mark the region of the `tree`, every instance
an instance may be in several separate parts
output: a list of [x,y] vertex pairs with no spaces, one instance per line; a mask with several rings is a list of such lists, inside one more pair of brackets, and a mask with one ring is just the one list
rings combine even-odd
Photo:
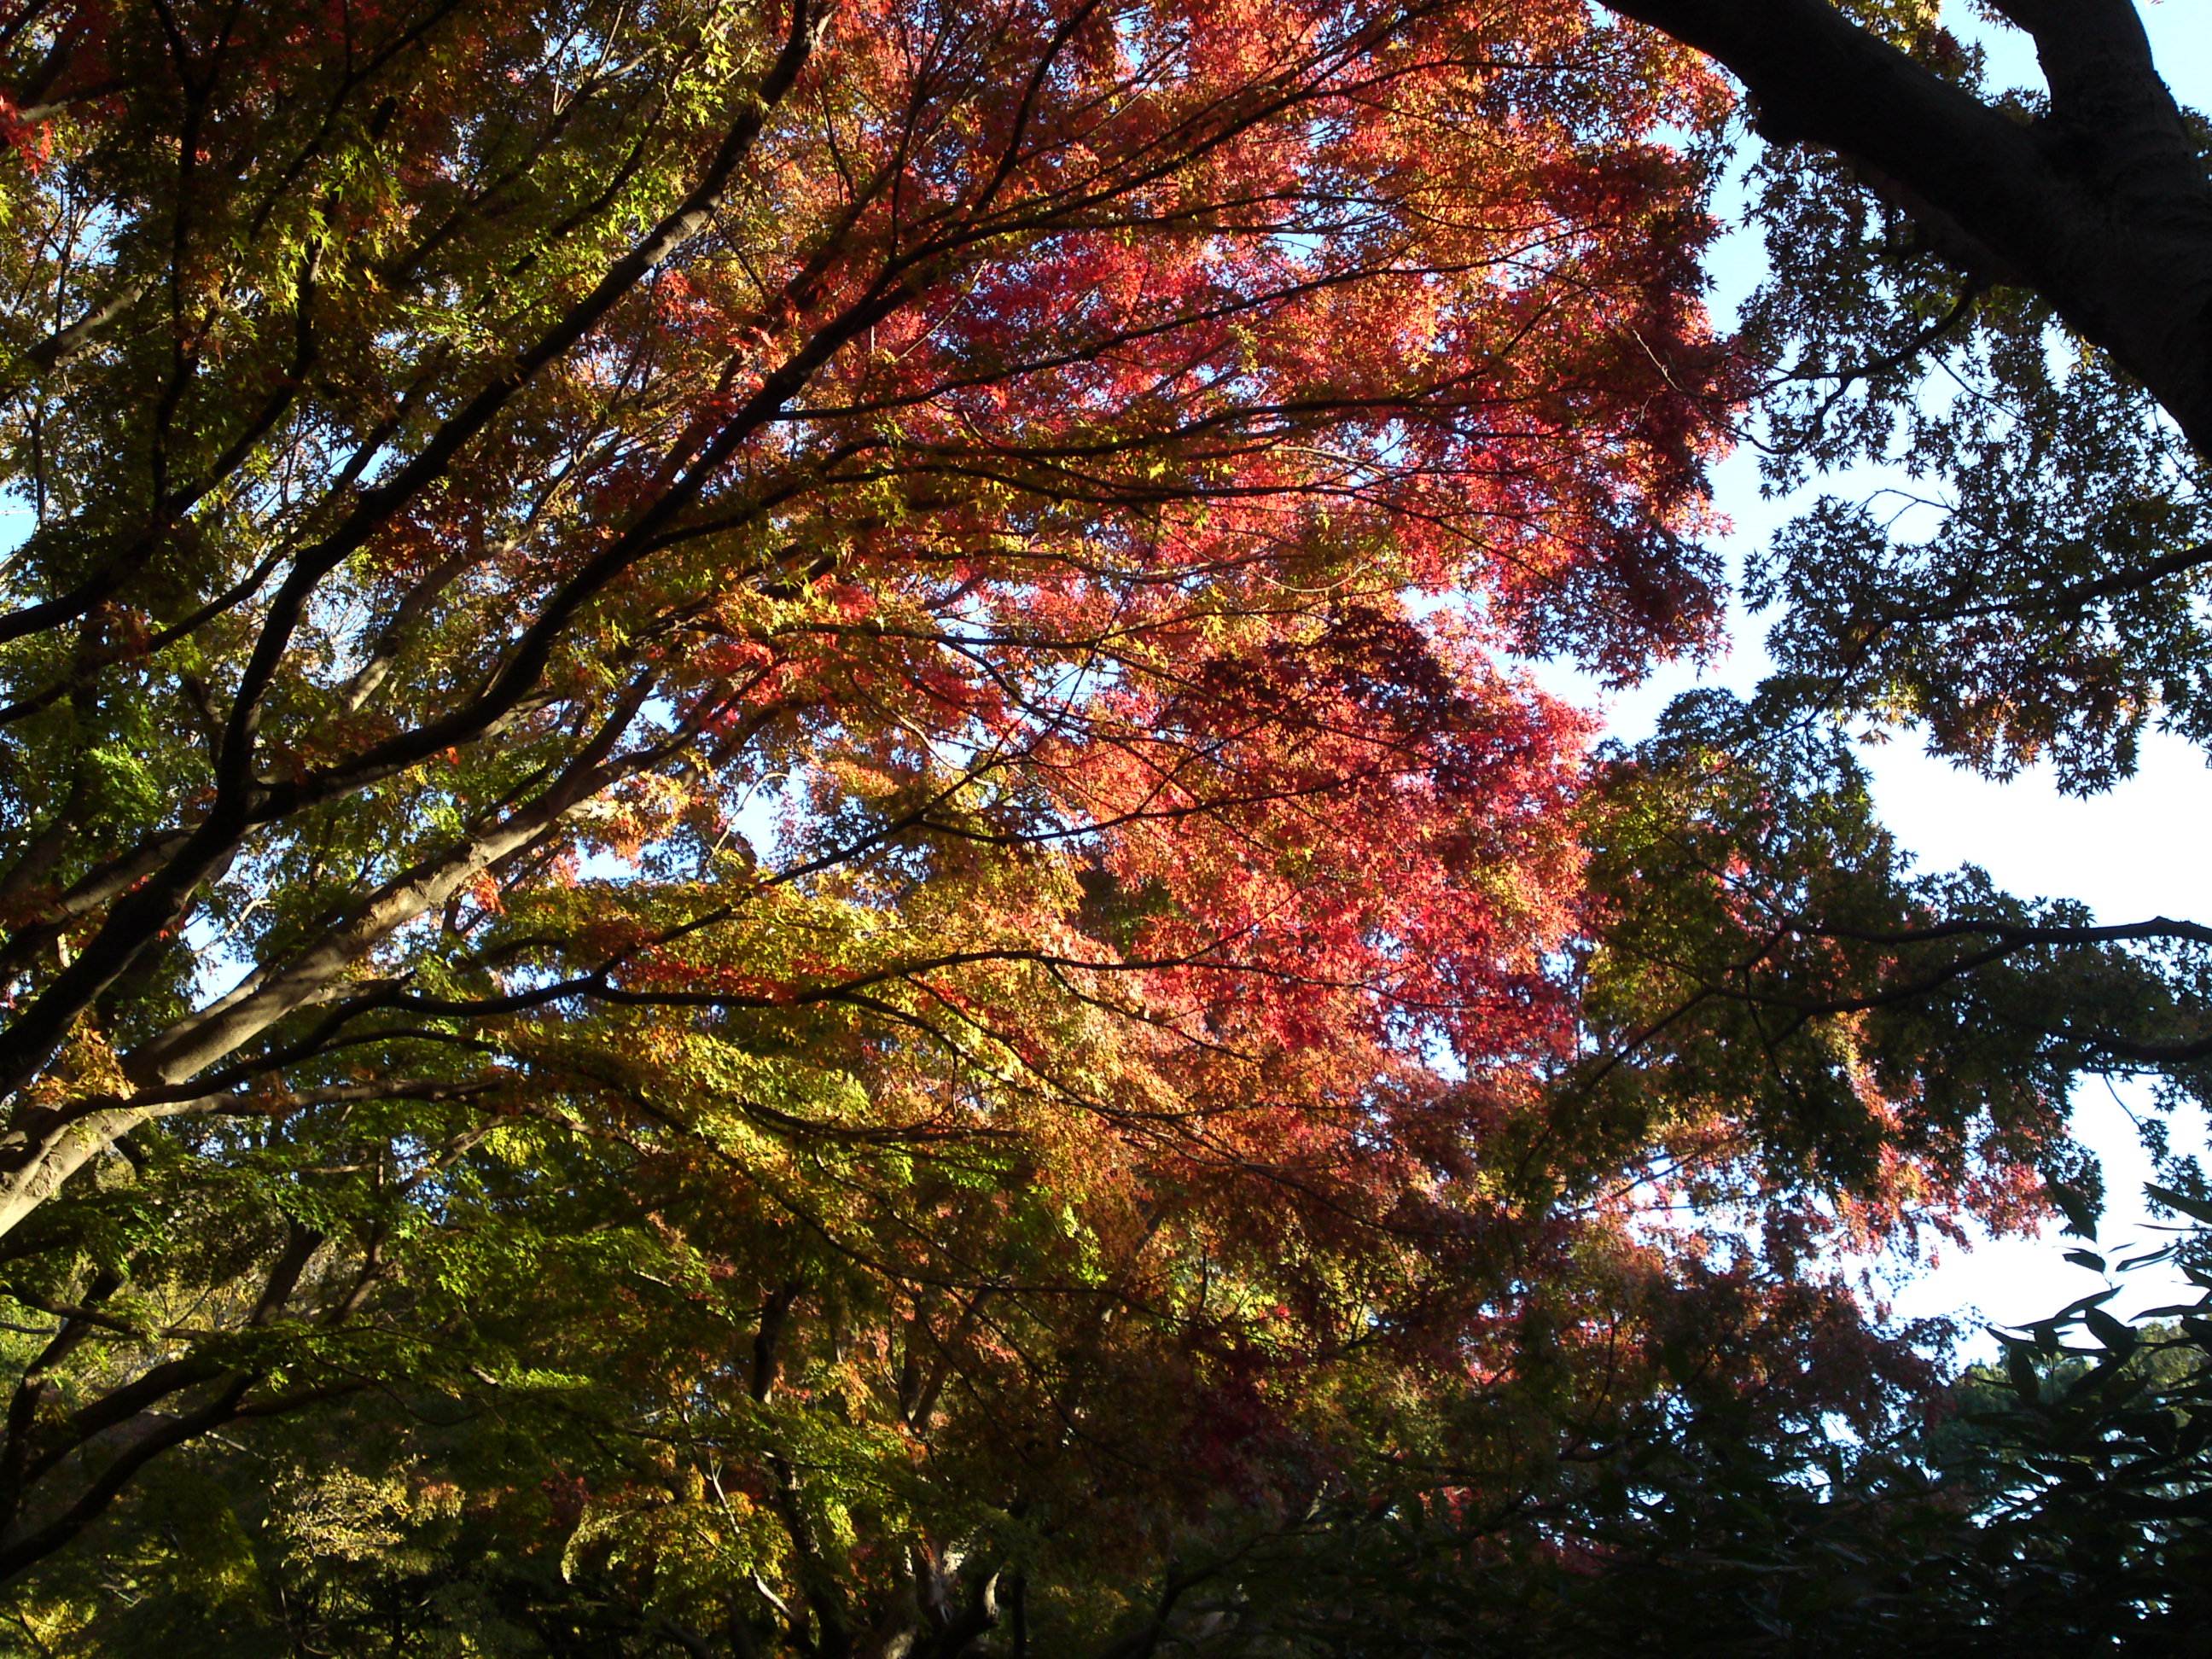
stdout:
[[[2033,1025],[1983,1038],[1972,998],[1838,1043],[1899,963],[1944,964],[1964,949],[1843,799],[1802,860],[1905,940],[1820,935],[1790,959],[1847,981],[1723,1087],[1668,1082],[1731,1041],[1696,953],[1636,951],[1663,881],[1734,937],[1756,918],[1705,850],[1773,829],[1763,783],[1694,743],[1646,768],[1588,765],[1588,726],[1499,659],[1569,652],[1620,678],[1713,637],[1702,472],[1747,383],[1697,305],[1709,167],[1660,141],[1724,113],[1690,53],[1570,3],[798,5],[105,6],[32,5],[0,29],[11,122],[5,465],[29,521],[0,623],[10,988],[0,1246],[22,1376],[0,1431],[0,1573],[28,1574],[39,1642],[232,1640],[273,1575],[272,1642],[951,1655],[1052,1629],[1144,1651],[1261,1538],[1382,1469],[1516,1509],[1698,1385],[1771,1398],[1777,1421],[1880,1414],[1923,1370],[1802,1263],[1820,1228],[1901,1229],[1926,1206],[2017,1212],[2063,1164],[2053,1097],[2080,1054]],[[1655,1190],[1746,1204],[1763,1242],[1638,1228]],[[207,1560],[177,1565],[176,1514],[222,1516]],[[1987,1084],[1925,1089],[1964,1040]],[[2106,952],[2114,984],[2168,987],[2155,962]],[[131,1592],[86,1613],[88,1561]],[[82,1534],[149,1475],[96,1551]]]
[[[1573,1149],[1529,1164],[1534,1199],[1469,1175],[1540,1109],[1536,1079],[1575,1040],[1556,949],[1575,923],[1580,722],[1490,660],[1498,645],[1577,650],[1620,673],[1709,635],[1716,607],[1692,534],[1731,370],[1694,302],[1703,172],[1649,137],[1711,103],[1683,54],[1560,6],[490,7],[443,0],[391,9],[32,5],[9,20],[9,481],[30,521],[7,576],[8,1119],[0,1222],[26,1352],[0,1450],[1,1571],[62,1548],[167,1448],[385,1386],[510,1390],[615,1381],[629,1434],[704,1397],[738,1423],[791,1638],[835,1650],[981,1613],[993,1573],[959,1569],[959,1513],[1089,1483],[1138,1444],[1139,1486],[1194,1492],[1297,1458],[1245,1429],[1358,1354],[1462,1367],[1486,1285],[1574,1253],[1575,1224],[1545,1204]],[[921,1455],[1017,1467],[923,1504],[883,1472]],[[1103,1378],[1167,1414],[1066,1435]]]
[[2130,0],[2030,0],[1991,5],[1986,14],[2033,35],[2048,89],[2000,93],[1984,85],[1980,57],[1939,25],[1935,5],[1639,0],[1616,7],[1711,53],[1749,89],[1754,126],[1774,147],[1754,176],[1775,277],[1747,309],[1743,343],[1771,376],[1763,441],[1777,483],[1862,460],[1899,465],[1905,476],[1885,504],[1823,498],[1751,570],[1750,597],[1784,608],[1773,640],[1790,702],[1920,724],[1936,750],[1998,773],[2048,755],[2069,786],[2094,789],[2133,769],[2140,732],[2154,720],[2203,743],[2212,730],[2197,597],[2212,551],[2203,469],[2212,437],[2212,180],[2203,118],[2174,105]]
[[[1780,669],[1744,711],[1686,706],[1654,755],[1665,769],[1698,754],[1753,781],[1773,774],[1762,746],[1800,756],[1773,784],[1808,805],[1851,787],[1842,750],[1807,757],[1794,735],[1808,729],[1913,727],[1933,751],[1999,778],[2046,759],[2065,787],[2092,792],[2132,772],[2150,726],[2212,741],[2212,650],[2202,624],[2212,514],[2202,422],[2203,237],[2212,198],[2212,149],[2202,116],[2179,108],[2158,76],[2138,16],[2124,2],[1990,6],[1984,16],[2033,36],[2048,89],[1995,91],[1978,52],[1942,27],[1936,6],[1692,3],[1617,6],[1711,54],[1742,80],[1765,152],[1748,170],[1749,219],[1764,230],[1771,276],[1746,302],[1737,345],[1764,380],[1744,429],[1777,490],[1862,466],[1877,469],[1871,495],[1823,494],[1747,565],[1745,597],[1777,614],[1767,643]],[[1986,1030],[2039,1028],[2057,1055],[2106,1072],[2188,1070],[2210,1051],[2197,1002],[2206,930],[2191,921],[2093,918],[2078,908],[2033,916],[1971,878],[1872,921],[1848,888],[1821,890],[1795,832],[1735,845],[1747,890],[1765,892],[1765,936],[1731,921],[1676,952],[1680,1006],[1734,999],[1753,1024],[1886,1018],[2032,963],[2039,1005],[2002,991],[1979,1017]],[[1801,946],[1901,953],[1853,988]],[[2147,951],[2174,976],[2164,988],[2107,978],[2116,945]],[[2202,1171],[2154,1125],[2166,1180],[2202,1195]],[[1932,970],[1926,951],[1955,951],[1955,969]]]

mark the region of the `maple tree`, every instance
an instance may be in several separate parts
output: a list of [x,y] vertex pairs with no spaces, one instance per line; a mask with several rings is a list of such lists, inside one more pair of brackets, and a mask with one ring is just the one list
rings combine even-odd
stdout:
[[[1874,825],[1844,757],[1784,747],[1750,768],[1711,708],[1635,764],[1590,764],[1590,724],[1516,672],[1513,655],[1567,654],[1620,680],[1716,637],[1703,469],[1753,383],[1698,304],[1711,159],[1668,141],[1719,130],[1728,101],[1691,52],[1564,1],[936,5],[33,3],[0,23],[9,224],[0,453],[24,522],[0,617],[9,1022],[0,1032],[0,1255],[18,1383],[0,1431],[0,1574],[34,1576],[33,1641],[173,1644],[191,1617],[228,1641],[428,1649],[958,1653],[1049,1630],[1134,1654],[1223,1613],[1211,1588],[1353,1468],[1518,1510],[1699,1389],[1745,1401],[1770,1432],[1897,1410],[1929,1370],[1805,1261],[1821,1237],[1880,1240],[1968,1212],[2018,1220],[2070,1169],[2058,1127],[2065,1080],[2125,1057],[2019,1011],[2124,1009],[2140,1047],[2202,1015],[2201,987],[2116,939],[2037,955],[2074,918],[2004,908],[1998,948],[1958,933]],[[135,1489],[95,1595],[66,1549]],[[1718,1218],[1655,1235],[1639,1217],[1680,1198]],[[1817,983],[1786,1030],[1755,1019]]]
[[[8,577],[12,999],[0,1064],[13,1093],[0,1217],[31,1342],[0,1457],[10,1571],[64,1545],[166,1448],[402,1376],[489,1387],[617,1364],[607,1338],[514,1326],[533,1286],[640,1329],[629,1383],[645,1399],[728,1385],[731,1410],[854,1441],[850,1466],[1051,1447],[1011,1421],[1073,1410],[1091,1375],[1153,1395],[1203,1457],[1247,1464],[1244,1372],[1364,1350],[1392,1306],[1412,1365],[1476,1295],[1439,1272],[1516,1209],[1456,1177],[1530,1101],[1529,1071],[1573,1042],[1569,994],[1547,960],[1572,926],[1579,721],[1488,660],[1497,644],[1571,647],[1622,670],[1711,629],[1714,599],[1689,540],[1728,368],[1692,298],[1701,173],[1641,134],[1704,107],[1682,55],[1559,6],[755,10],[436,5],[382,10],[36,7],[14,20],[11,475],[33,521]],[[834,1647],[912,1604],[980,1594],[923,1540],[878,1571],[850,1565],[853,1495],[756,1433],[750,1480],[799,1624]],[[795,1402],[854,1393],[866,1355],[895,1376],[843,1430]],[[683,1353],[665,1296],[708,1298],[716,1336]]]

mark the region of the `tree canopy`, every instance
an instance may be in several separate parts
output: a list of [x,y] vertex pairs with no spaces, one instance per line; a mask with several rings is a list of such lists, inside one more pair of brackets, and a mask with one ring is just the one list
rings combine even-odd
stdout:
[[[1972,58],[1919,9],[1623,6],[1624,21],[1571,0],[934,1],[25,1],[0,21],[0,478],[21,536],[0,576],[0,1314],[16,1382],[0,1431],[0,1571],[27,1650],[886,1655],[1344,1650],[1345,1606],[1413,1608],[1373,1640],[1403,1651],[1483,1572],[1602,1632],[1569,1581],[1654,1552],[1624,1516],[1723,1429],[1771,1511],[1839,1421],[1887,1449],[1940,1383],[1936,1334],[1887,1328],[1833,1253],[2093,1208],[2095,1176],[2063,1132],[2075,1077],[2154,1069],[2179,1097],[2210,1082],[2204,929],[2004,896],[1975,872],[1919,874],[1877,823],[1838,717],[1905,718],[1990,769],[2054,750],[2085,785],[2124,770],[2149,719],[2196,732],[2201,363],[2160,316],[2205,174],[2194,128],[2119,69],[2035,113],[1983,100]],[[1705,471],[1751,420],[1781,480],[1899,446],[1962,494],[1927,544],[1824,501],[1753,578],[1783,601],[1782,679],[1757,702],[1696,698],[1629,755],[1521,665],[1564,658],[1620,684],[1718,644],[1724,597]],[[1984,137],[1974,170],[2148,227],[2124,328],[2081,264],[1836,123],[1862,60],[1899,105]],[[1763,131],[1841,152],[1764,164],[1776,278],[1725,339],[1702,304],[1735,100],[1707,52],[1751,85]],[[1904,1491],[1935,1465],[1916,1441],[1850,1490]],[[1933,361],[1992,392],[1938,408],[1917,391]],[[1923,1522],[1973,1500],[1912,1488]]]

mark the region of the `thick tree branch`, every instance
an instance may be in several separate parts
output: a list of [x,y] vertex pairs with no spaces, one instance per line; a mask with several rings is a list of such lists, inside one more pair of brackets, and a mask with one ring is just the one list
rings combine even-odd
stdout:
[[1978,273],[2033,285],[2075,330],[2107,350],[2161,402],[2199,453],[2212,457],[2212,191],[2126,0],[2022,0],[2009,9],[2035,33],[2052,86],[2050,119],[2025,126],[1935,74],[1820,0],[1607,0],[1616,11],[1656,27],[1717,59],[1743,82],[1758,104],[1759,129],[1774,140],[1821,144],[1892,182],[1940,222],[1958,228],[2000,261],[2003,270]]

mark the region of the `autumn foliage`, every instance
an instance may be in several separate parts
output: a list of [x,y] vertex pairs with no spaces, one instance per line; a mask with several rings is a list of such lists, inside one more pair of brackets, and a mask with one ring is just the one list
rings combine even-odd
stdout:
[[[1685,147],[1726,114],[1720,84],[1684,49],[1567,0],[662,3],[25,3],[0,23],[8,125],[0,447],[21,542],[0,578],[0,821],[6,831],[0,1274],[33,1332],[0,1450],[0,1571],[36,1567],[215,1431],[264,1436],[248,1522],[292,1552],[291,1638],[343,1645],[382,1617],[365,1535],[412,1538],[471,1588],[442,1630],[714,1652],[910,1653],[1165,1626],[1145,1589],[1190,1542],[1291,1517],[1376,1458],[1477,1505],[1572,1473],[1692,1376],[1771,1419],[1882,1409],[1923,1372],[1818,1275],[1788,1283],[1809,1238],[1898,1237],[1925,1212],[2034,1212],[2053,1103],[2014,1047],[1948,1093],[1917,1080],[1957,1011],[1851,1049],[1826,1023],[1759,1075],[1690,1090],[1597,1053],[1663,1009],[1697,957],[1605,954],[1652,893],[1698,890],[1724,942],[1763,917],[1728,865],[1666,862],[1677,821],[1750,844],[1780,822],[1718,776],[1592,763],[1590,720],[1537,690],[1517,659],[1567,657],[1622,682],[1717,637],[1704,474],[1751,381],[1699,305],[1710,167]],[[1856,830],[1805,855],[1909,934],[1934,902]],[[1759,1214],[1771,1252],[1641,1219],[1682,1193]],[[1850,987],[1888,972],[1917,937],[1837,960]],[[1778,1107],[1812,1078],[1834,1121]]]

